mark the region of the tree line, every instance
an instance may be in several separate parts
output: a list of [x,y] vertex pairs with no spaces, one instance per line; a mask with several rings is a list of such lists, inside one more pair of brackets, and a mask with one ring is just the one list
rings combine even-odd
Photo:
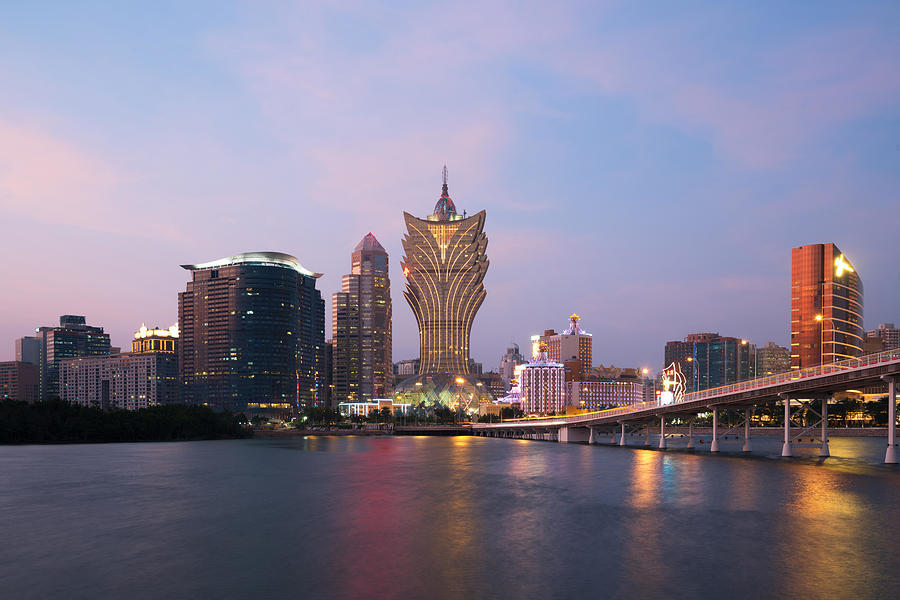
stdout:
[[0,401],[0,443],[48,443],[204,440],[250,437],[252,432],[243,425],[246,417],[228,412],[216,412],[205,406],[181,405],[162,405],[132,411],[103,409],[70,404],[57,399],[30,404],[9,400]]

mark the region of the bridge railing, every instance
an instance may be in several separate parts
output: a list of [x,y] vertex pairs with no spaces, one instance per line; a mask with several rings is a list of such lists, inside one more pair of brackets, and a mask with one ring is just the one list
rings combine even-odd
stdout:
[[[697,401],[724,395],[829,375],[835,373],[889,362],[900,359],[900,349],[896,349],[795,371],[792,371],[685,394],[678,404]],[[582,421],[587,417],[598,416],[608,417],[631,413],[663,406],[658,399],[617,408],[563,416],[511,419],[505,422],[521,421],[531,423],[546,422],[547,426]]]

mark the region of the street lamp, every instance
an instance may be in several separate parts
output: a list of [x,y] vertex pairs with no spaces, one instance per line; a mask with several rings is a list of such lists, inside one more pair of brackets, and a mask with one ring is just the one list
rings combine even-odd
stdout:
[[815,314],[815,320],[820,324],[820,366],[824,365],[824,318],[822,314]]

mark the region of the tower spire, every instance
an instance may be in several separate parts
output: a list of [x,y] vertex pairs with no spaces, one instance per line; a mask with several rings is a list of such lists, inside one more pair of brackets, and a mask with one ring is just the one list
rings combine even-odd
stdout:
[[442,193],[444,195],[448,195],[448,170],[445,164],[442,171],[442,181],[443,179]]

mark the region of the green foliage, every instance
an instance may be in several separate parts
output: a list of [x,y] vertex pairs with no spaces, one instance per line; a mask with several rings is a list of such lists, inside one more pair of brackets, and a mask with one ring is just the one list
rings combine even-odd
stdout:
[[158,406],[134,411],[110,410],[67,404],[59,399],[31,404],[13,401],[0,401],[0,443],[116,442],[195,440],[249,437],[252,433],[241,425],[243,417],[227,412],[216,412],[205,406],[171,405]]

